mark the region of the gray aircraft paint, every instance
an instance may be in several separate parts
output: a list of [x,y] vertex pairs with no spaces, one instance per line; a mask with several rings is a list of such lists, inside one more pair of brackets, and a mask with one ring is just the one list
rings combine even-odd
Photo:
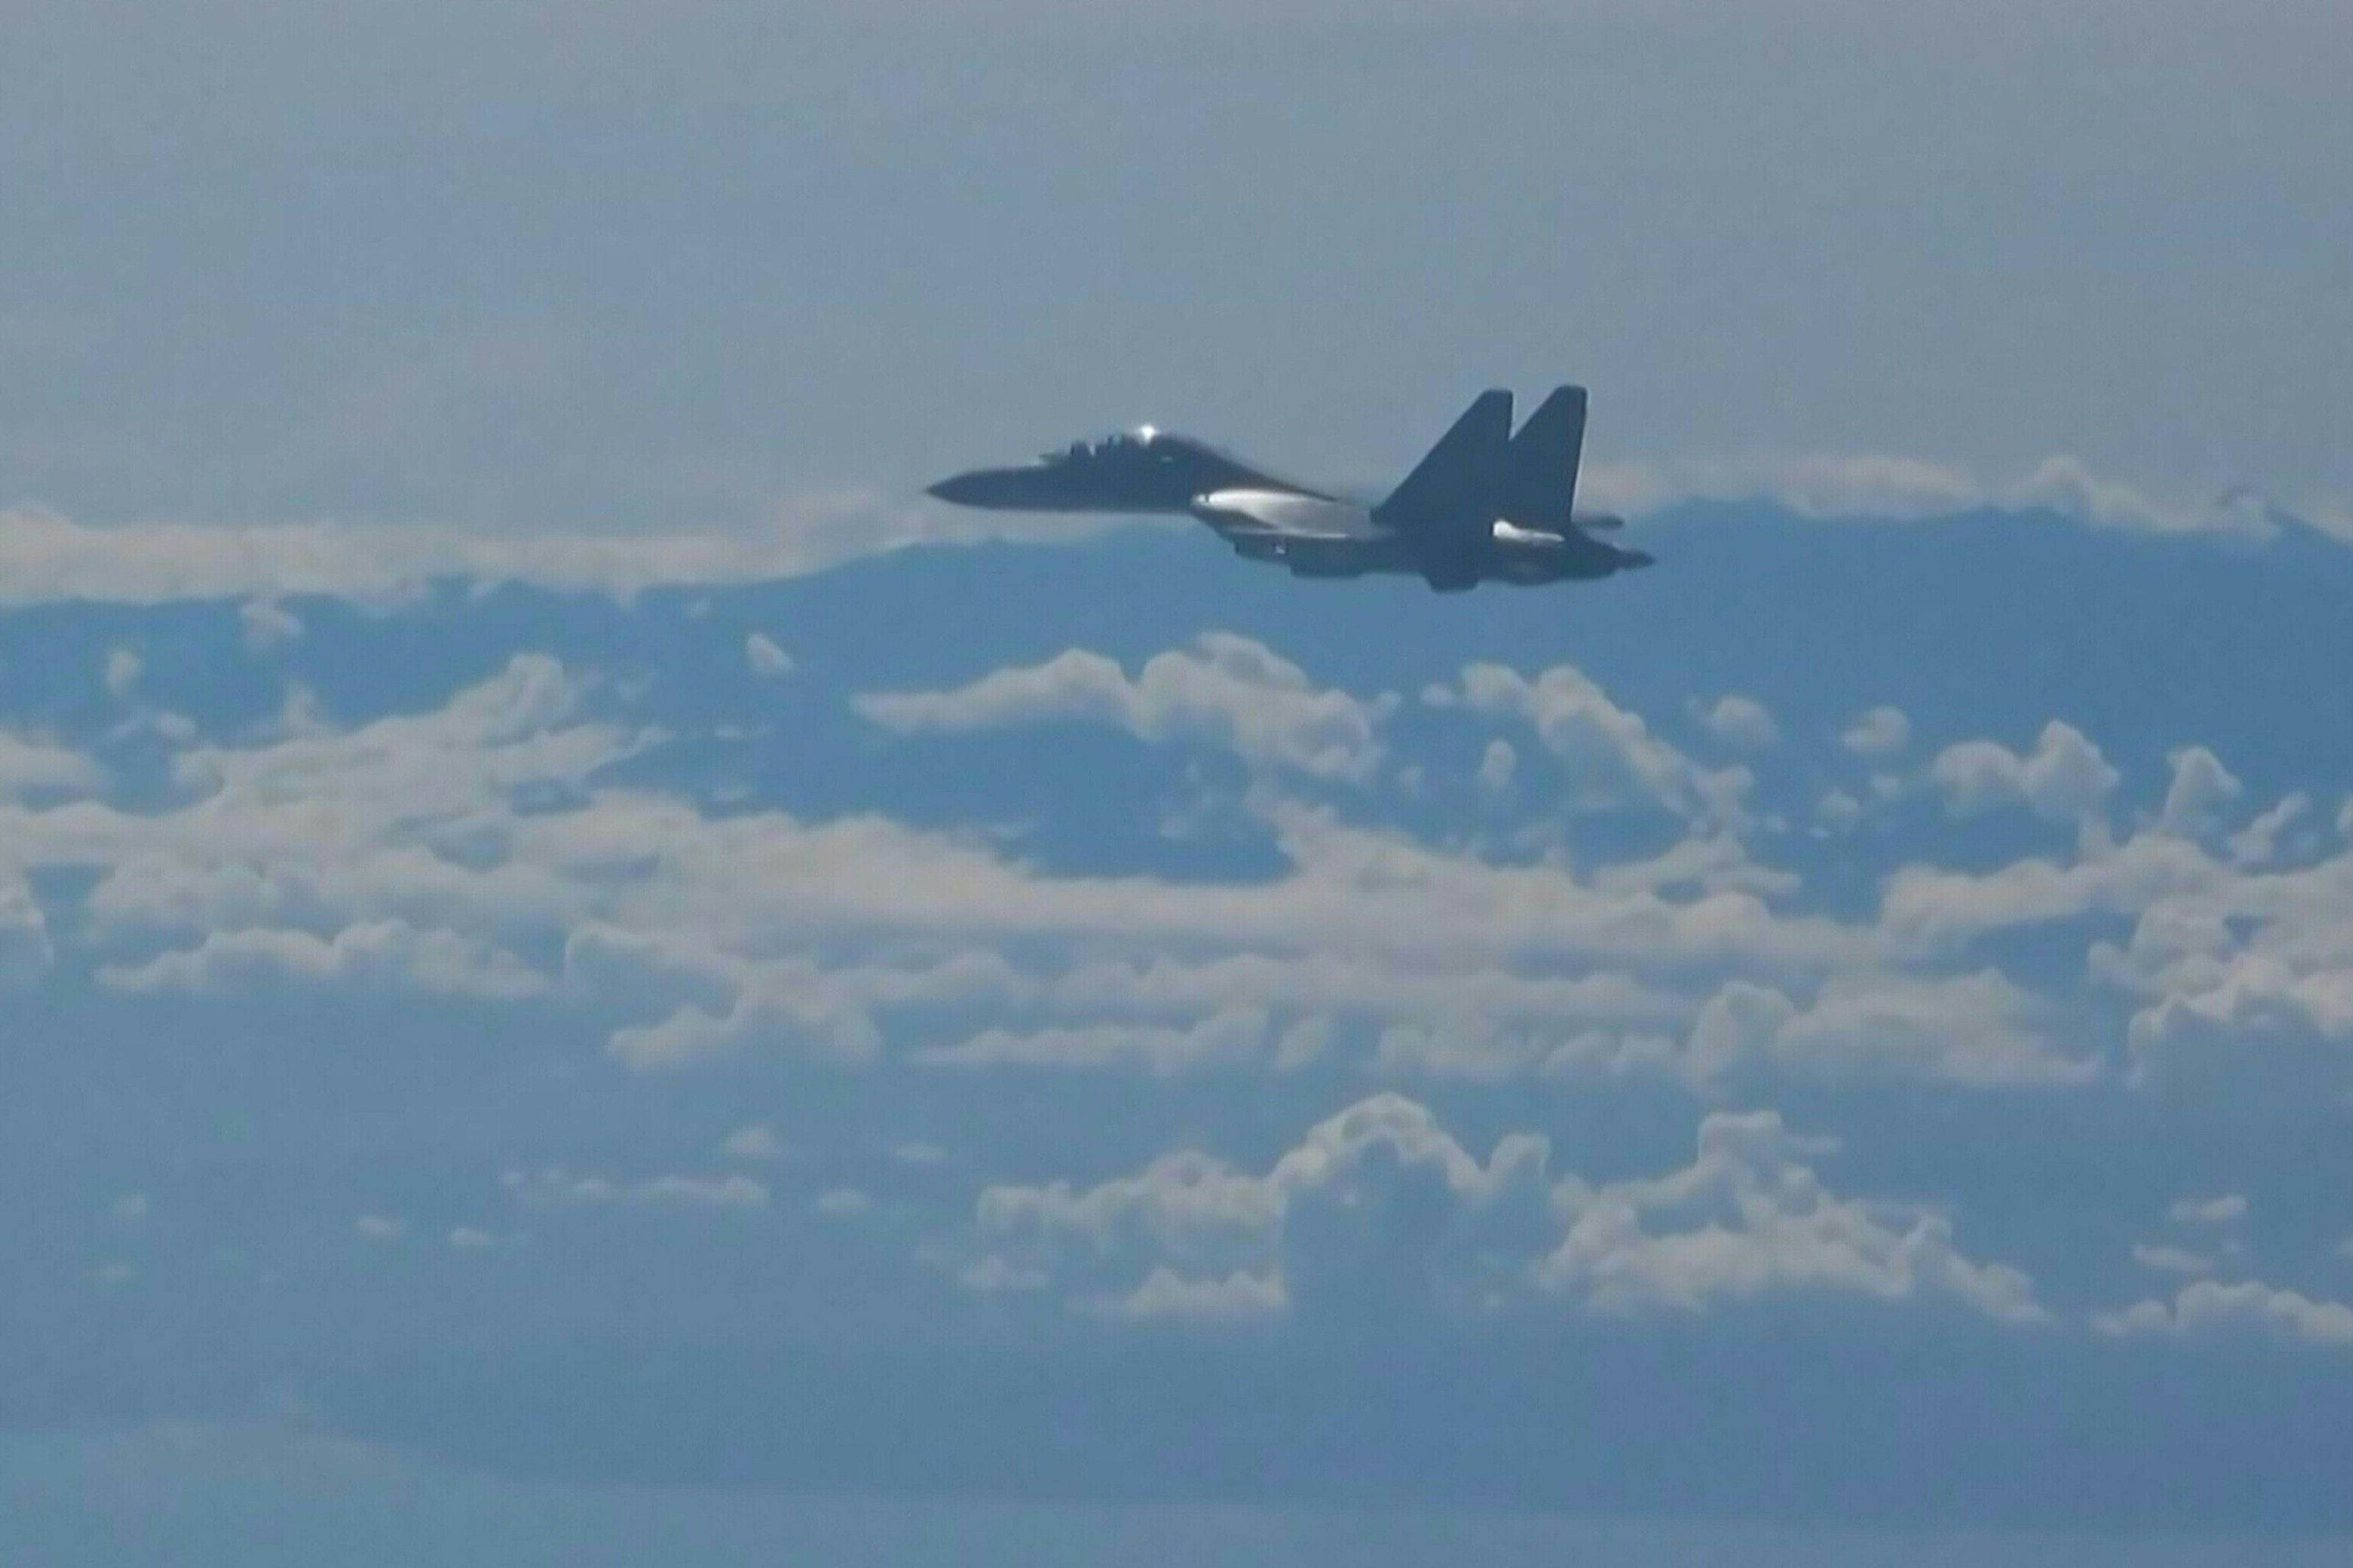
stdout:
[[1620,526],[1616,517],[1577,517],[1573,504],[1588,404],[1582,386],[1556,388],[1515,436],[1511,393],[1497,388],[1482,393],[1398,486],[1371,506],[1272,477],[1197,440],[1147,427],[1096,442],[1080,442],[1027,466],[972,470],[935,483],[927,493],[954,504],[1000,510],[1093,512],[1189,513],[1205,523],[1245,559],[1282,564],[1301,577],[1342,578],[1375,574],[1420,574],[1436,591],[1460,591],[1487,581],[1528,584],[1597,578],[1651,563],[1650,555],[1597,540],[1589,531]]

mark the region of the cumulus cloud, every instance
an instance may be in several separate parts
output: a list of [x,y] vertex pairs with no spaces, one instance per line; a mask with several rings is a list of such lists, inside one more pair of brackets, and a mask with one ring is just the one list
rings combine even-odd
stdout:
[[2187,1198],[2175,1202],[2170,1210],[2171,1218],[2179,1223],[2207,1226],[2225,1226],[2237,1224],[2246,1217],[2250,1206],[2242,1194],[2227,1194],[2205,1199]]
[[35,795],[82,795],[100,793],[108,784],[106,773],[94,760],[76,750],[0,729],[0,799],[20,799]]
[[640,1069],[673,1068],[754,1048],[804,1054],[852,1064],[874,1059],[881,1052],[880,1032],[868,1010],[829,990],[823,995],[797,995],[787,990],[764,988],[739,995],[727,1011],[715,1013],[689,1003],[653,1024],[624,1026],[612,1034],[609,1053],[623,1064]]
[[2101,1331],[2116,1337],[2192,1336],[2252,1332],[2286,1341],[2334,1347],[2353,1346],[2353,1306],[2320,1300],[2251,1279],[2230,1283],[2200,1279],[2183,1287],[2170,1302],[2150,1299],[2117,1310],[2096,1314],[2093,1323]]
[[211,933],[192,948],[164,952],[140,963],[101,966],[100,983],[126,992],[179,992],[216,994],[286,983],[325,988],[349,987],[502,1001],[524,1000],[546,994],[551,983],[518,957],[448,931],[418,931],[401,921],[388,920],[355,923],[325,939],[301,930],[255,929]]
[[744,646],[744,655],[747,666],[754,674],[765,679],[779,678],[790,672],[795,667],[795,661],[781,647],[764,634],[754,632],[747,636]]
[[1517,756],[1515,749],[1506,741],[1495,739],[1489,742],[1482,753],[1477,775],[1482,788],[1492,794],[1501,794],[1510,789],[1516,773]]
[[0,865],[0,990],[35,982],[47,971],[55,955],[45,914],[24,879]]
[[1789,1292],[1858,1296],[1887,1302],[1945,1301],[2008,1323],[2033,1323],[2046,1319],[2026,1275],[2003,1265],[1976,1263],[1956,1249],[1950,1222],[1943,1215],[1843,1198],[1827,1190],[1807,1161],[1836,1151],[1835,1142],[1793,1135],[1773,1111],[1711,1114],[1701,1125],[1695,1163],[1669,1175],[1593,1186],[1569,1179],[1556,1200],[1568,1220],[1567,1233],[1538,1268],[1545,1287],[1576,1296],[1598,1311],[1628,1313],[1660,1308],[1693,1312],[1717,1301]]
[[2282,837],[2306,816],[2312,804],[2307,795],[2298,792],[2286,795],[2228,838],[2227,846],[2232,860],[2240,866],[2253,868],[2272,864],[2282,856]]
[[108,690],[119,699],[129,697],[136,688],[143,672],[143,659],[136,650],[127,647],[118,646],[109,651],[103,665],[103,679]]
[[[2126,1036],[2134,1058],[2134,1081],[2141,1083],[2211,1083],[2225,1077],[2246,1082],[2274,1081],[2318,1086],[2312,1075],[2342,1070],[2332,1047],[2342,1043],[2352,1022],[2341,987],[2304,985],[2279,976],[2279,984],[2232,984],[2193,996],[2170,996],[2133,1015]],[[2266,1064],[2269,1071],[2253,1071],[2257,1063]]]
[[1918,866],[1902,868],[1888,879],[1883,893],[1882,925],[1905,940],[1941,943],[1960,942],[1987,932],[2051,922],[2096,912],[2136,916],[2165,900],[2194,896],[2228,880],[2229,871],[2194,843],[2168,834],[2141,832],[2119,846],[2084,842],[2070,863],[2033,856],[1986,872],[1964,872]]
[[1278,1314],[1290,1304],[1281,1281],[1272,1276],[1239,1269],[1222,1279],[1187,1279],[1164,1266],[1155,1268],[1137,1288],[1111,1306],[1117,1314],[1138,1319],[1166,1319],[1219,1322],[1241,1321]]
[[758,1162],[770,1162],[782,1158],[783,1145],[773,1129],[764,1124],[754,1124],[737,1130],[727,1136],[721,1143],[721,1152],[733,1159]]
[[1908,717],[1898,708],[1883,705],[1869,710],[1844,731],[1840,740],[1846,750],[1871,762],[1885,762],[1901,753],[1909,743],[1912,729]]
[[1325,1315],[1445,1308],[1466,1312],[1554,1295],[1601,1313],[1688,1310],[1782,1292],[1851,1294],[1886,1301],[1946,1300],[2011,1323],[2043,1318],[2024,1275],[1963,1257],[1943,1215],[1841,1198],[1826,1190],[1805,1161],[1833,1152],[1833,1143],[1791,1135],[1771,1113],[1711,1116],[1702,1124],[1695,1163],[1662,1177],[1604,1184],[1548,1176],[1549,1145],[1540,1135],[1507,1133],[1482,1163],[1414,1100],[1384,1092],[1319,1124],[1261,1175],[1190,1150],[1160,1157],[1139,1173],[1090,1186],[991,1186],[978,1201],[976,1279],[1059,1283],[1072,1304],[1137,1313],[1240,1317],[1289,1308]]
[[[1996,970],[1950,973],[1952,949],[1985,931],[2102,910],[2141,920],[2130,947],[2094,952],[2094,973],[2141,996],[2136,1056],[2285,1023],[2334,1047],[2353,1031],[2353,858],[2256,871],[2153,821],[2122,845],[2085,835],[2071,860],[2031,858],[1983,874],[1910,866],[1889,878],[1875,919],[1808,913],[1804,885],[1705,815],[1706,775],[1577,671],[1474,667],[1433,695],[1454,710],[1512,716],[1593,795],[1672,801],[1701,815],[1683,838],[1641,858],[1579,867],[1561,847],[1500,857],[1478,843],[1441,846],[1266,790],[1251,801],[1277,861],[1269,874],[1222,881],[1060,873],[1027,863],[987,838],[859,815],[811,821],[777,810],[708,812],[689,798],[608,781],[650,742],[594,679],[527,654],[434,708],[342,729],[305,711],[242,745],[188,739],[172,757],[170,797],[133,812],[96,799],[0,805],[0,843],[24,869],[0,881],[0,930],[20,976],[54,962],[53,936],[24,876],[69,868],[93,877],[71,929],[107,986],[220,996],[300,982],[586,1010],[622,1063],[652,1069],[766,1050],[853,1066],[884,1059],[901,1013],[927,1010],[922,1042],[934,1064],[1171,1071],[1225,1064],[1281,1068],[1365,1047],[1382,1072],[1481,1077],[1674,1074],[1719,1094],[1747,1068],[1829,1079],[1889,1074],[1971,1085],[2081,1081],[2091,1064],[2052,1047],[2042,1007]],[[1956,786],[2073,811],[2105,795],[2112,772],[2074,731],[2054,725],[2038,746]],[[1320,702],[1250,645],[1201,645],[1173,658],[1267,677],[1240,684]],[[27,773],[85,788],[100,783],[87,760],[52,747]],[[1261,737],[1247,746],[1274,755],[1293,742]],[[1153,679],[1116,677],[1141,701]]]
[[1683,1075],[1696,1084],[1710,1085],[1751,1065],[1767,1064],[1790,1075],[1834,1080],[1882,1077],[1908,1077],[1979,1086],[2083,1084],[2098,1076],[2097,1060],[2067,1055],[2052,1045],[2046,1005],[1993,969],[1970,974],[1936,977],[1866,973],[1832,975],[1803,1008],[1776,990],[1744,981],[1733,981],[1701,1010],[1679,1064]]
[[[304,710],[247,745],[189,740],[170,760],[171,796],[136,812],[92,800],[37,808],[0,802],[0,843],[28,870],[71,867],[94,875],[75,927],[110,986],[219,995],[284,984],[384,987],[620,1013],[610,1048],[636,1067],[676,1066],[749,1049],[786,1049],[848,1063],[878,1059],[892,1009],[955,1005],[1043,1015],[987,1021],[1014,1037],[1141,1022],[1190,1037],[1202,1018],[1252,1007],[1298,1021],[1344,1012],[1557,1019],[1588,1028],[1674,1013],[1673,998],[1626,972],[1726,963],[1803,972],[1861,961],[1877,945],[1870,931],[1775,910],[1765,900],[1792,887],[1720,835],[1583,876],[1552,859],[1519,864],[1347,823],[1332,811],[1273,798],[1260,807],[1283,867],[1275,876],[1229,883],[1055,874],[1021,863],[987,841],[862,816],[812,822],[774,810],[711,815],[686,798],[599,781],[649,743],[645,734],[597,713],[602,689],[549,658],[526,654],[436,708],[340,729]],[[5,899],[20,952],[46,953],[45,924],[20,874]],[[47,758],[48,778],[96,783],[84,763]],[[562,951],[553,976],[515,956]]]
[[1254,764],[1278,766],[1317,777],[1361,782],[1369,776],[1380,755],[1376,731],[1389,705],[1314,686],[1303,670],[1255,640],[1214,631],[1198,636],[1189,647],[1155,655],[1131,679],[1116,661],[1086,650],[1071,649],[1044,664],[997,670],[954,691],[863,695],[855,706],[869,721],[902,733],[969,731],[1060,721],[1105,723],[1153,742],[1181,741],[1221,746]]
[[1767,750],[1778,742],[1779,730],[1769,710],[1753,699],[1737,695],[1726,695],[1701,710],[1702,724],[1718,743],[1736,750],[1753,752]]
[[1568,805],[1589,809],[1648,805],[1689,815],[1708,807],[1736,816],[1746,775],[1736,769],[1716,773],[1697,767],[1678,750],[1654,734],[1643,717],[1617,704],[1598,683],[1571,665],[1554,666],[1530,679],[1503,665],[1482,663],[1464,668],[1458,686],[1435,686],[1423,695],[1428,704],[1516,721],[1529,725],[1566,777]]
[[981,1238],[1013,1267],[1080,1277],[1079,1305],[1117,1300],[1129,1311],[1155,1272],[1169,1276],[1145,1296],[1163,1304],[1244,1290],[1264,1306],[1280,1302],[1339,1310],[1412,1310],[1462,1289],[1492,1271],[1484,1256],[1497,1246],[1525,1257],[1545,1226],[1544,1142],[1525,1135],[1507,1135],[1482,1163],[1448,1134],[1426,1108],[1396,1094],[1377,1095],[1318,1124],[1263,1175],[1239,1171],[1206,1154],[1189,1152],[1163,1156],[1137,1174],[1082,1190],[1060,1182],[1044,1187],[998,1186],[984,1191],[977,1208]]
[[2058,823],[2076,822],[2093,815],[2121,777],[2095,745],[2072,726],[2054,720],[2044,727],[2032,752],[2022,755],[1991,741],[1970,741],[1947,748],[1932,763],[1930,776],[1954,814],[1968,815],[2021,803],[2041,818]]
[[2226,811],[2234,806],[2243,793],[2243,785],[2207,747],[2193,745],[2174,750],[2169,756],[2171,777],[2159,820],[2165,829],[2193,837],[2208,837],[2220,830]]
[[2168,1244],[2136,1243],[2131,1251],[2136,1263],[2153,1272],[2194,1276],[2201,1276],[2212,1272],[2214,1266],[2212,1259]]
[[1387,1025],[1377,1036],[1372,1064],[1375,1070],[1392,1077],[1413,1076],[1498,1082],[1533,1075],[1554,1079],[1611,1079],[1672,1074],[1677,1063],[1673,1042],[1662,1036],[1611,1029],[1531,1026],[1476,1015],[1453,1016],[1441,1021],[1402,1020]]
[[239,605],[239,618],[243,643],[252,652],[263,652],[297,639],[304,633],[303,623],[275,598],[248,597]]

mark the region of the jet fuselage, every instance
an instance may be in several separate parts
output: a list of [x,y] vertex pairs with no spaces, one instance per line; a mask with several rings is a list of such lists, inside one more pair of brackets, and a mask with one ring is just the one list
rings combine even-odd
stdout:
[[[1382,524],[1370,508],[1293,492],[1237,489],[1213,492],[1197,499],[1188,510],[1245,558],[1283,564],[1303,578],[1352,578],[1370,574],[1418,574],[1443,592],[1493,581],[1525,585],[1599,578],[1652,563],[1647,552],[1620,548],[1577,531],[1560,533],[1495,521],[1484,537],[1472,537],[1456,550],[1442,551],[1427,540]],[[1614,526],[1616,519],[1595,519],[1596,526]]]
[[1282,564],[1298,576],[1335,578],[1389,573],[1419,575],[1439,591],[1459,591],[1486,580],[1527,584],[1596,578],[1652,563],[1649,554],[1607,543],[1592,531],[1620,527],[1620,519],[1572,512],[1585,416],[1583,388],[1558,388],[1516,436],[1512,435],[1510,393],[1484,393],[1388,499],[1372,506],[1275,478],[1198,441],[1150,428],[1071,447],[1023,467],[977,469],[939,481],[927,493],[965,506],[1037,511],[1190,514],[1209,527],[1244,558]]

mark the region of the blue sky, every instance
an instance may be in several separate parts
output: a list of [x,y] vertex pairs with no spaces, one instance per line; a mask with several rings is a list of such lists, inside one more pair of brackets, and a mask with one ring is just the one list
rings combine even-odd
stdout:
[[[2345,434],[2348,273],[2341,13],[2283,5],[2224,27],[2191,10],[1652,7],[1132,17],[1023,4],[975,12],[491,7],[283,15],[215,0],[112,27],[89,12],[7,7],[44,64],[0,109],[0,1559],[406,1558],[419,1540],[517,1562],[746,1556],[781,1539],[844,1561],[1097,1561],[1113,1544],[1239,1561],[1471,1550],[1514,1561],[2333,1561],[2353,1527],[2339,1436],[2353,1405],[2353,505]],[[921,500],[922,480],[1149,416],[1311,477],[1379,484],[1481,384],[1594,386],[1590,483],[1660,565],[1591,587],[1434,596],[1414,583],[1294,584],[1184,528],[975,517]]]

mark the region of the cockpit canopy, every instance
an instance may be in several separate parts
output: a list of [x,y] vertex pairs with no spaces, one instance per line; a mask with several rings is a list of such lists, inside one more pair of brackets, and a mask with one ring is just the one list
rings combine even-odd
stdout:
[[1060,450],[1042,455],[1040,461],[1050,464],[1096,461],[1131,461],[1148,455],[1166,455],[1166,443],[1156,454],[1154,446],[1161,440],[1161,433],[1149,425],[1092,439],[1081,439]]

